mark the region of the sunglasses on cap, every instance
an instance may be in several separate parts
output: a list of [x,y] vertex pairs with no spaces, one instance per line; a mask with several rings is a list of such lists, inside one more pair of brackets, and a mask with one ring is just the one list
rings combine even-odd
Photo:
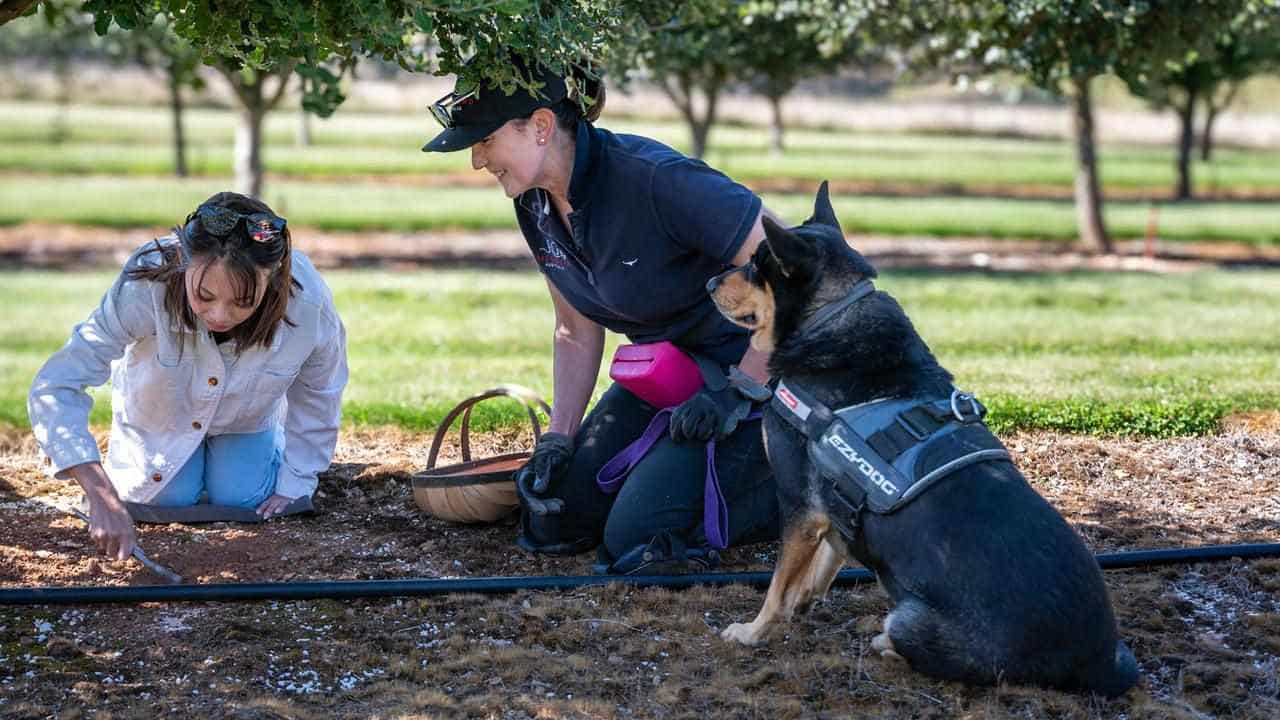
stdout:
[[437,122],[446,130],[455,128],[457,124],[454,117],[456,111],[478,101],[479,89],[474,88],[466,91],[453,91],[433,103],[430,107],[431,113]]
[[286,220],[268,212],[245,214],[222,206],[205,204],[200,206],[186,220],[185,226],[190,233],[192,223],[197,220],[204,231],[217,237],[226,237],[236,230],[243,220],[248,236],[255,242],[267,242],[277,239],[283,232],[287,224]]

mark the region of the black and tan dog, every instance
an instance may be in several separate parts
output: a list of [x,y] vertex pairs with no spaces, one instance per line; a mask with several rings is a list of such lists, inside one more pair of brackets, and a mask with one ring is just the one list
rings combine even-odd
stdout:
[[[812,218],[790,231],[766,220],[767,237],[749,264],[713,279],[707,286],[722,314],[752,331],[752,346],[771,354],[770,371],[782,384],[764,418],[767,454],[777,478],[785,541],[763,607],[752,623],[731,625],[722,632],[723,639],[757,645],[778,624],[823,596],[850,554],[874,572],[894,604],[872,646],[886,657],[904,659],[917,671],[940,678],[982,684],[1009,682],[1119,695],[1136,682],[1137,662],[1119,636],[1103,577],[1091,553],[1058,512],[1034,491],[981,421],[981,404],[955,392],[950,374],[940,366],[895,299],[869,285],[875,269],[846,243],[822,184]],[[864,458],[873,445],[891,454],[926,439],[954,431],[947,441],[929,445],[916,464],[926,470],[941,468],[923,487],[906,490],[912,479]],[[911,410],[889,416],[886,427],[865,444],[851,432],[856,423],[822,433],[843,410],[885,407],[886,400]],[[843,462],[864,490],[850,491],[850,480],[835,481]],[[875,504],[881,488],[893,502]],[[811,407],[828,413],[816,424]],[[970,458],[946,465],[956,453]]]

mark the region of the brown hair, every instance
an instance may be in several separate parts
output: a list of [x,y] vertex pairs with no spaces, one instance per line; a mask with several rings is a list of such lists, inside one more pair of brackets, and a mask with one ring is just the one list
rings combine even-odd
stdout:
[[[222,260],[230,273],[242,303],[252,303],[258,293],[259,269],[272,268],[261,302],[250,317],[230,331],[238,354],[256,345],[270,347],[281,322],[295,326],[286,315],[289,298],[303,286],[291,276],[291,237],[287,227],[261,241],[252,238],[246,222],[240,222],[224,237],[206,231],[198,216],[199,208],[172,232],[179,243],[162,243],[159,238],[142,255],[154,253],[161,257],[158,265],[137,265],[126,270],[125,277],[162,283],[165,287],[164,306],[169,315],[179,318],[185,331],[196,332],[196,319],[186,295],[185,273],[197,266],[202,276],[212,262]],[[246,215],[261,213],[275,214],[269,206],[259,200],[232,192],[220,192],[200,205],[222,207]]]
[[569,95],[550,107],[557,119],[557,123],[561,129],[570,131],[575,130],[580,119],[594,123],[603,112],[606,100],[606,90],[602,75],[591,65],[584,66],[574,64],[565,79],[566,83],[570,90]]

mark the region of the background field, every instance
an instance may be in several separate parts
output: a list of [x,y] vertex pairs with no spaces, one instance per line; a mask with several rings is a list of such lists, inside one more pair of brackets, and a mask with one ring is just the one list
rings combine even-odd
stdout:
[[[1195,166],[1199,202],[1172,203],[1173,153],[1147,115],[1114,115],[1114,97],[1103,104],[1101,156],[1108,223],[1118,238],[1142,238],[1154,218],[1159,258],[1080,259],[1070,249],[1076,237],[1072,146],[1051,134],[1058,118],[1050,105],[957,109],[988,115],[990,134],[911,130],[946,106],[857,108],[797,98],[815,122],[789,131],[785,155],[771,155],[765,126],[729,123],[715,128],[707,161],[756,190],[785,219],[805,218],[817,182],[830,178],[843,227],[885,268],[878,285],[897,296],[942,363],[991,407],[990,421],[1030,480],[1096,551],[1276,540],[1280,520],[1280,279],[1266,264],[1280,260],[1280,149],[1225,131],[1214,161]],[[617,717],[1151,718],[1274,718],[1280,708],[1280,562],[1263,560],[1108,573],[1120,629],[1142,664],[1142,683],[1116,702],[1024,688],[976,688],[931,680],[878,657],[868,646],[889,607],[881,590],[843,588],[763,649],[723,645],[714,633],[758,609],[761,593],[742,586],[680,593],[619,588],[406,600],[0,609],[0,715],[35,718],[109,713],[114,717]],[[351,377],[334,465],[320,476],[319,515],[259,525],[147,526],[140,537],[148,552],[198,583],[588,574],[593,556],[535,557],[513,550],[516,526],[454,527],[416,510],[409,476],[424,465],[429,433],[455,401],[500,382],[519,382],[550,396],[551,309],[545,285],[514,236],[511,207],[486,174],[470,171],[468,154],[424,155],[417,148],[433,129],[421,107],[443,90],[410,105],[378,111],[358,100],[312,127],[312,145],[297,146],[295,113],[277,112],[267,120],[265,199],[290,220],[301,248],[335,265],[324,270],[348,329]],[[169,119],[162,106],[128,105],[112,71],[83,91],[115,106],[0,99],[0,259],[0,448],[0,585],[138,584],[152,581],[138,565],[97,561],[82,524],[42,504],[76,502],[75,488],[43,476],[24,403],[32,376],[111,283],[123,253],[182,219],[203,198],[229,187],[235,115],[203,100],[186,115],[192,178],[173,179]],[[515,404],[495,400],[477,409],[477,456],[528,448],[532,439]],[[686,131],[662,107],[611,101],[604,126],[686,147]],[[722,570],[768,570],[776,559],[776,542],[727,550]],[[109,419],[108,391],[97,388],[93,422],[99,438]],[[904,118],[862,130],[848,127],[865,110]],[[451,436],[441,462],[460,459]],[[741,121],[742,97],[724,105]]]
[[[823,178],[835,182],[835,204],[846,231],[884,234],[1073,240],[1077,234],[1071,194],[1074,166],[1071,146],[1062,140],[799,129],[789,132],[785,155],[768,153],[766,128],[730,125],[716,129],[707,162],[761,192],[771,209],[797,221],[807,215],[812,191]],[[234,117],[223,110],[188,111],[190,179],[173,179],[168,118],[160,111],[11,102],[0,102],[0,224],[40,221],[106,227],[163,227],[177,221],[203,198],[228,185]],[[269,118],[265,153],[270,177],[264,198],[300,226],[349,231],[390,230],[424,232],[455,229],[510,229],[510,204],[483,174],[470,170],[469,153],[425,154],[417,150],[429,130],[420,115],[340,113],[329,121],[315,122],[313,146],[299,147],[292,142],[296,118],[282,113]],[[1205,202],[1165,203],[1173,184],[1172,146],[1110,144],[1103,148],[1103,180],[1115,198],[1106,205],[1107,219],[1117,238],[1143,237],[1157,205],[1155,233],[1168,241],[1230,241],[1260,246],[1280,245],[1280,210],[1265,198],[1280,197],[1280,151],[1220,148],[1212,162],[1198,165],[1196,174]],[[685,127],[673,122],[620,119],[605,124],[612,129],[646,134],[684,148]]]
[[[768,128],[729,124],[715,127],[706,162],[743,182],[822,178],[853,181],[936,184],[963,187],[1034,185],[1070,191],[1074,175],[1074,147],[1065,140],[1024,137],[956,136],[910,132],[859,132],[794,127],[786,135],[785,153],[770,153]],[[173,170],[169,116],[152,109],[30,103],[0,100],[0,170],[60,174],[164,175]],[[433,173],[470,173],[469,153],[422,153],[417,150],[433,131],[425,114],[341,112],[327,120],[313,120],[310,147],[295,145],[297,114],[279,113],[269,116],[264,133],[270,171],[300,177],[349,174],[422,176]],[[1167,194],[1175,181],[1173,143],[1112,143],[1104,145],[1103,178],[1109,190],[1144,189],[1155,195]],[[1280,193],[1280,150],[1229,146],[1217,148],[1212,162],[1196,165],[1206,192],[1271,190]],[[186,111],[190,170],[197,175],[230,175],[235,117],[226,111],[199,109]],[[607,116],[600,124],[615,132],[644,134],[687,152],[689,135],[683,123]]]
[[[1209,432],[1226,412],[1280,408],[1280,312],[1280,284],[1270,272],[1207,271],[1185,276],[1104,273],[1003,274],[893,271],[878,284],[898,297],[942,363],[954,372],[959,386],[979,394],[990,406],[997,431],[1034,428],[1103,433],[1166,435]],[[345,417],[356,425],[392,423],[420,431],[433,427],[456,400],[501,382],[525,383],[550,397],[551,306],[538,273],[476,269],[402,272],[336,271],[325,274],[347,324],[352,381],[345,396]],[[0,305],[9,309],[0,333],[0,421],[24,426],[26,391],[38,366],[65,341],[70,327],[85,316],[114,277],[109,273],[10,272],[0,272]],[[519,422],[517,409],[496,404],[479,411],[480,428]],[[108,422],[108,394],[99,390],[93,420]]]

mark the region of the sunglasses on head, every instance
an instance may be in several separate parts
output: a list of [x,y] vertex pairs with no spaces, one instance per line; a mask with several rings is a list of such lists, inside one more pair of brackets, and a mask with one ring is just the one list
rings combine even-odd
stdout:
[[467,91],[454,91],[434,102],[430,107],[430,111],[437,122],[445,129],[453,129],[456,125],[454,114],[457,110],[478,101],[479,91],[477,87]]
[[216,205],[202,205],[187,218],[186,226],[190,229],[190,224],[197,220],[205,232],[218,237],[225,237],[234,232],[242,221],[251,240],[255,242],[267,242],[277,239],[283,232],[286,226],[286,220],[271,213],[263,212],[244,214],[228,208]]

